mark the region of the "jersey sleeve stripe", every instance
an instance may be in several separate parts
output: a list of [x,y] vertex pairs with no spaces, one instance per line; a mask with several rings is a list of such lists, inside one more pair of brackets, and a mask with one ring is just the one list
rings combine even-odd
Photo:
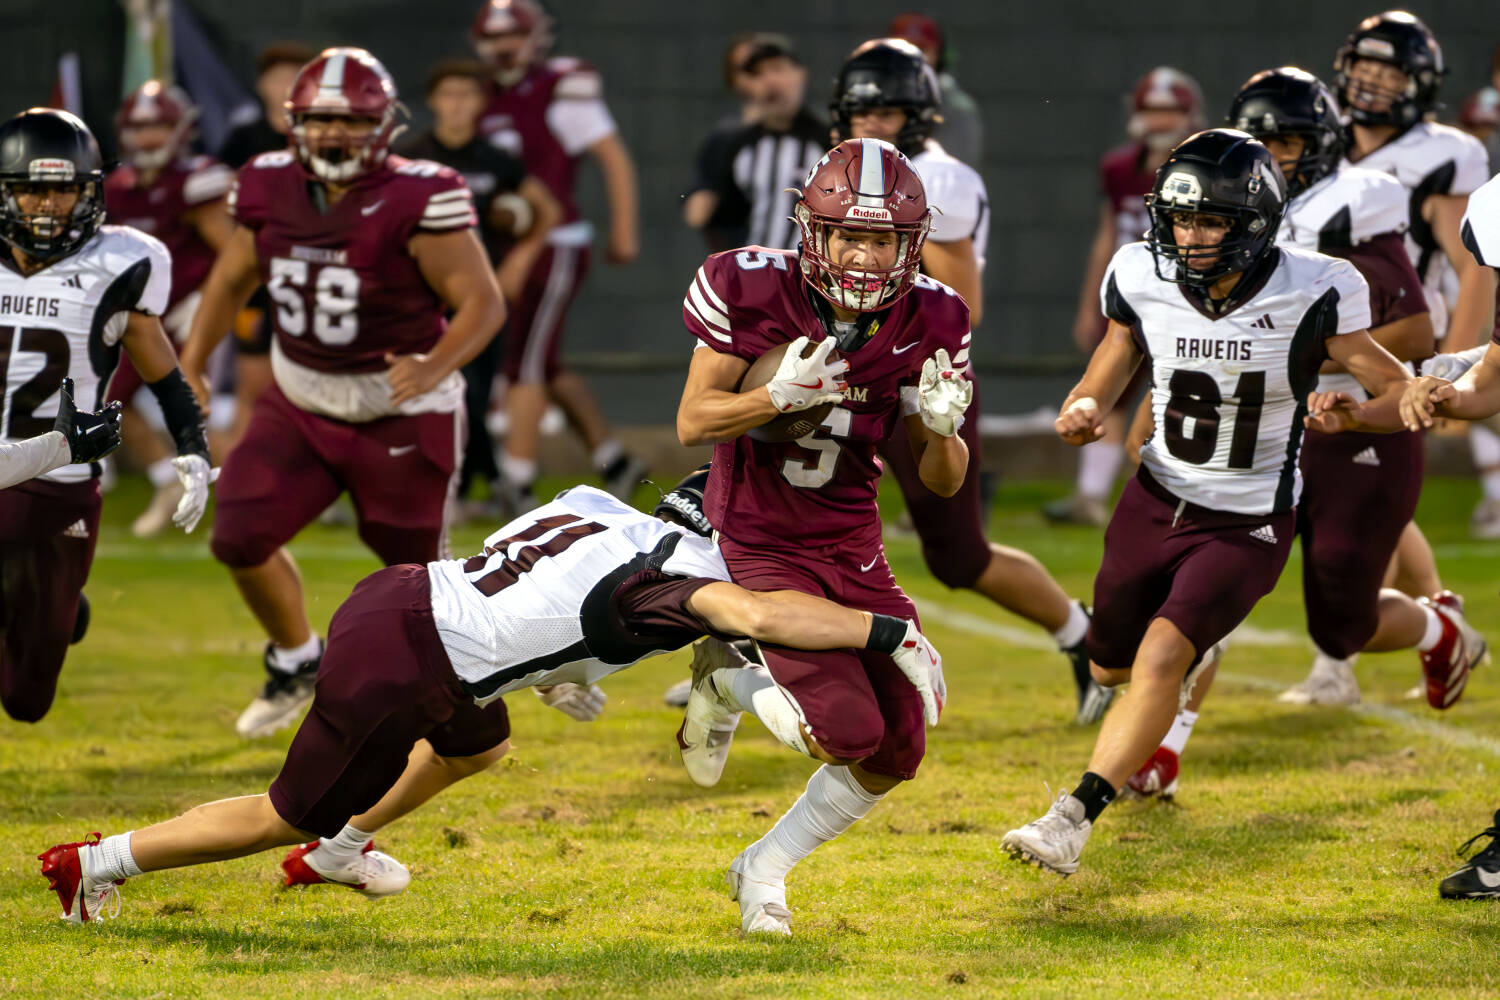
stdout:
[[696,311],[700,318],[705,320],[706,325],[717,328],[728,334],[731,330],[731,325],[726,312],[711,305],[700,289],[699,284],[695,281],[689,288],[688,297],[697,308]]
[[465,187],[443,191],[433,195],[428,200],[429,206],[446,201],[460,201],[472,199],[472,193],[469,188]]
[[960,347],[969,345],[972,339],[972,332],[964,334],[960,341]]
[[719,331],[715,326],[706,320],[692,301],[690,297],[685,297],[683,301],[685,309],[716,339],[724,343],[732,343],[732,337]]
[[424,212],[424,218],[443,218],[474,212],[472,204],[465,202],[439,206],[428,206]]
[[440,220],[425,218],[420,222],[420,228],[441,230],[466,228],[477,225],[478,221],[476,216],[471,212],[466,215],[450,219]]
[[963,369],[967,366],[970,354],[969,349],[966,346],[950,359],[952,365],[955,370]]
[[727,314],[728,308],[721,298],[715,293],[704,269],[701,265],[697,273],[697,282],[701,286],[706,297],[721,313]]
[[191,173],[183,182],[183,199],[189,205],[196,205],[223,197],[230,187],[234,179],[234,174],[226,167],[218,166]]

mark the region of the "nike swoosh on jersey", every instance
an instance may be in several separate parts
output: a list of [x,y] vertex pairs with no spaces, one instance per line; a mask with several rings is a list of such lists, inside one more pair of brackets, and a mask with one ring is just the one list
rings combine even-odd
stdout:
[[916,346],[919,342],[914,342],[899,348],[893,348],[892,351],[893,355],[898,355]]
[[414,443],[410,445],[389,447],[388,452],[391,457],[399,457],[412,451],[417,447]]
[[880,556],[877,556],[867,564],[863,564],[860,568],[861,572],[867,572],[874,567]]
[[367,217],[372,215],[382,207],[384,199],[383,199],[371,205],[362,207],[361,210],[361,214]]

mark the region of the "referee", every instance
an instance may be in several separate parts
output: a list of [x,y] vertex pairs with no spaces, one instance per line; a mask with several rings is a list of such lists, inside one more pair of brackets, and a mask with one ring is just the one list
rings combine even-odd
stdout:
[[684,204],[684,219],[691,228],[702,229],[712,220],[743,217],[748,244],[790,250],[797,242],[795,223],[790,219],[794,196],[785,189],[800,187],[808,171],[829,148],[828,124],[804,106],[807,70],[784,35],[759,35],[740,64],[753,122],[725,136],[714,157],[702,165],[703,172]]

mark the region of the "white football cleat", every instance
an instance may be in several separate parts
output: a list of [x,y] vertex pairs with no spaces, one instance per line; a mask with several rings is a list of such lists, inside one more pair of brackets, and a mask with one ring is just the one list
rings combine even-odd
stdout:
[[739,903],[741,914],[741,929],[744,934],[770,934],[790,937],[792,933],[790,926],[791,913],[786,904],[784,879],[766,880],[757,878],[751,870],[752,845],[733,860],[726,873],[726,880],[730,886],[731,898]]
[[1359,703],[1361,699],[1360,690],[1352,668],[1355,657],[1351,657],[1347,660],[1340,660],[1318,653],[1309,674],[1303,681],[1277,695],[1277,702],[1300,705],[1345,706]]
[[750,662],[730,645],[712,637],[706,637],[693,644],[692,687],[677,738],[683,765],[694,783],[704,787],[713,787],[721,778],[741,713],[730,708],[721,697],[711,677],[715,670],[726,668],[743,668]]
[[1084,804],[1069,792],[1062,792],[1047,813],[1042,817],[1005,834],[1000,845],[1011,857],[1066,877],[1077,871],[1082,850],[1092,829],[1092,823],[1085,818]]
[[330,883],[345,886],[374,899],[397,894],[410,884],[410,873],[398,860],[373,848],[373,841],[367,844],[363,852],[352,861],[342,866],[334,867],[320,861],[316,852],[322,841],[314,841],[293,849],[282,862],[286,885]]
[[263,667],[267,678],[259,695],[248,705],[237,719],[236,730],[242,736],[249,738],[263,738],[293,724],[314,696],[314,684],[324,644],[320,639],[318,656],[300,664],[295,672],[283,671],[272,665],[273,644],[268,643],[263,654]]
[[666,690],[663,696],[664,701],[668,706],[676,708],[684,708],[687,704],[692,690],[693,682],[690,677],[675,684]]

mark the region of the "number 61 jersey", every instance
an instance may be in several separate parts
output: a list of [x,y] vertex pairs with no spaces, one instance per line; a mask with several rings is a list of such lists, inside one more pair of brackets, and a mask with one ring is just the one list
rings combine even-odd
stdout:
[[[157,239],[129,227],[106,225],[76,251],[25,277],[15,270],[9,247],[0,247],[0,394],[0,441],[17,442],[51,430],[57,411],[62,377],[73,378],[78,408],[91,411],[102,405],[104,390],[118,363],[121,343],[130,311],[159,316],[166,310],[171,284],[171,258],[165,246]],[[55,482],[82,482],[98,474],[90,465],[73,463],[38,478]]]
[[[241,169],[228,201],[233,219],[254,231],[259,271],[273,301],[277,383],[295,404],[337,418],[366,420],[392,413],[346,414],[308,405],[351,388],[320,393],[317,373],[348,375],[385,372],[385,353],[409,354],[429,350],[445,331],[445,304],[428,285],[407,245],[416,234],[460,231],[477,225],[472,196],[459,173],[435,163],[389,155],[384,164],[356,178],[339,201],[319,211],[309,179],[290,150],[260,154]],[[371,379],[377,393],[389,394]],[[318,401],[301,398],[316,393]]]
[[1290,511],[1298,501],[1302,484],[1298,464],[1308,392],[1313,390],[1329,337],[1366,330],[1370,323],[1369,286],[1351,263],[1316,253],[1284,247],[1273,249],[1274,267],[1241,277],[1258,285],[1227,314],[1215,316],[1183,287],[1157,277],[1153,255],[1145,243],[1132,243],[1117,251],[1100,289],[1104,315],[1129,328],[1150,369],[1154,432],[1140,454],[1142,463],[1162,485],[1183,500],[1212,510],[1253,515]]

